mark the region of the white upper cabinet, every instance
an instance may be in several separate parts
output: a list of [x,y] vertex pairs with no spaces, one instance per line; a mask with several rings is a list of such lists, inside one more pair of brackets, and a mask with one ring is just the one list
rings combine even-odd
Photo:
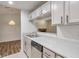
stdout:
[[51,17],[52,21],[52,23],[51,21],[52,25],[57,24],[66,24],[75,22],[79,22],[79,1],[50,1],[48,2],[47,2],[35,10],[30,14],[30,19],[35,19],[39,18],[37,19],[42,18]]
[[30,14],[31,19],[34,19],[40,16],[41,14],[41,8],[39,8],[37,9]]
[[75,22],[79,22],[79,1],[70,1],[69,4],[69,8],[70,6],[69,11],[69,23]]
[[41,16],[41,8],[39,8],[35,10],[36,14],[36,18],[37,17]]
[[50,12],[50,2],[47,2],[35,10],[29,15],[30,17],[30,19],[35,19],[45,17],[49,15],[50,14],[46,14]]
[[36,12],[35,11],[31,13],[31,19],[37,18],[36,17]]
[[50,2],[48,2],[44,4],[41,6],[41,12],[42,14],[46,14],[46,13],[50,12]]
[[52,16],[52,24],[63,24],[64,22],[64,2],[62,1],[54,1],[56,2],[52,2],[51,5],[51,11],[52,13],[51,12]]
[[70,23],[79,22],[79,2],[77,1],[63,1],[65,2],[61,1],[54,1],[56,2],[52,2],[51,6],[52,16],[52,24],[66,24]]

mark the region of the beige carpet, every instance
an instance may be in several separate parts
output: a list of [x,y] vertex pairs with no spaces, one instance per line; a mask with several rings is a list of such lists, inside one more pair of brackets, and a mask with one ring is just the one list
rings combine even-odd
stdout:
[[16,41],[5,42],[1,42],[0,45],[0,57],[2,57],[13,54],[19,52],[20,52],[21,46],[21,41],[20,40],[16,40]]

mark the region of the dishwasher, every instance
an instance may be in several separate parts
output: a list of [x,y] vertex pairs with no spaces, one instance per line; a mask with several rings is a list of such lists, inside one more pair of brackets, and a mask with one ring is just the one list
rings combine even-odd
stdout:
[[31,43],[32,47],[31,50],[32,48],[31,53],[31,58],[42,58],[43,56],[43,46],[33,41]]

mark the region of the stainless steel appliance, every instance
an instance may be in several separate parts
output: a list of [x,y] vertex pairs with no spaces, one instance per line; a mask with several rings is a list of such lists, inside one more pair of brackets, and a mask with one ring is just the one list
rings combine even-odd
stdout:
[[43,56],[43,46],[42,46],[39,44],[33,41],[31,43],[32,47],[31,50],[32,48],[31,53],[31,58],[42,58]]

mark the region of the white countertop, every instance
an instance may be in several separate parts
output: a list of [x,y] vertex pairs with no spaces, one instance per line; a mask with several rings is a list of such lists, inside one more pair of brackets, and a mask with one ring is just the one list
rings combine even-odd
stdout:
[[33,40],[31,37],[32,40],[38,43],[51,50],[52,51],[53,51],[59,54],[64,57],[73,58],[78,58],[79,56],[79,42],[78,41],[76,42],[77,41],[73,42],[75,41],[70,41],[61,39],[54,37],[48,37],[44,36],[46,37],[42,36],[44,37],[33,38]]

